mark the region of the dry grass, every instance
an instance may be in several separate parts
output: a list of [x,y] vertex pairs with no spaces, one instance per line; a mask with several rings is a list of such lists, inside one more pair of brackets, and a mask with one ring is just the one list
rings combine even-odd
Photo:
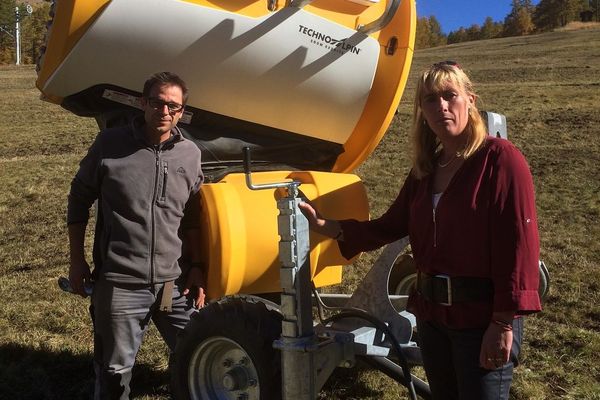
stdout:
[[[391,129],[373,155],[357,171],[368,187],[373,216],[381,214],[393,199],[409,168],[408,132],[414,80],[421,68],[437,60],[454,59],[471,71],[484,101],[483,108],[508,115],[509,135],[529,160],[536,184],[543,257],[552,271],[552,289],[542,314],[528,319],[523,357],[511,395],[513,399],[600,399],[600,306],[600,181],[596,172],[600,161],[600,30],[581,30],[459,44],[420,51],[416,54],[409,84]],[[35,73],[30,67],[0,67],[0,183],[0,297],[4,300],[0,312],[0,399],[84,399],[92,386],[91,351],[91,331],[85,300],[59,293],[55,278],[67,272],[67,248],[64,221],[66,197],[71,177],[97,130],[94,121],[75,117],[53,105],[39,101],[34,85]],[[375,372],[362,368],[339,371],[331,378],[320,397],[324,399],[396,399],[404,394],[398,384]],[[168,399],[165,349],[154,329],[143,345],[134,374],[135,399]],[[369,254],[346,270],[344,288],[354,287],[377,254]]]
[[600,27],[600,22],[586,22],[572,21],[574,22],[570,22],[565,26],[554,30],[557,31],[571,31],[575,30],[592,29],[599,29]]

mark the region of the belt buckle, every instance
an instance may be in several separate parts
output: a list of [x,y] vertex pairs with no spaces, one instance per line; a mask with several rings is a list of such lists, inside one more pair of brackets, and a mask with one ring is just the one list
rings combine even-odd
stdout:
[[443,274],[439,274],[434,276],[434,278],[437,278],[446,280],[447,294],[447,302],[440,302],[439,304],[443,305],[444,306],[451,306],[452,304],[452,293],[451,280],[450,276]]

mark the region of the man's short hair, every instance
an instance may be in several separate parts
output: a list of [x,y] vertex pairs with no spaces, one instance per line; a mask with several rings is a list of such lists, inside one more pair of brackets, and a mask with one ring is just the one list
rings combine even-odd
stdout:
[[188,97],[188,89],[186,83],[177,75],[171,72],[160,72],[154,74],[145,82],[142,95],[146,98],[148,98],[152,89],[156,85],[173,85],[178,86],[181,88],[183,96],[183,105],[186,105]]

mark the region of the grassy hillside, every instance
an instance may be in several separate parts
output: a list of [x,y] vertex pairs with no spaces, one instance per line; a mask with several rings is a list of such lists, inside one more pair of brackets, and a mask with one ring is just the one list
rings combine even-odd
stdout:
[[[521,366],[517,369],[512,399],[600,399],[600,225],[600,182],[597,171],[600,164],[600,29],[458,44],[416,52],[408,87],[390,131],[371,157],[357,171],[367,185],[374,217],[382,213],[393,199],[410,166],[408,137],[415,78],[423,67],[440,60],[454,59],[471,72],[481,96],[480,108],[506,114],[509,125],[509,138],[522,150],[530,163],[536,186],[543,258],[552,272],[552,286],[542,314],[528,318]],[[86,300],[59,293],[55,279],[67,272],[67,248],[64,222],[66,195],[78,162],[96,134],[94,121],[75,117],[57,107],[38,100],[38,92],[34,87],[35,73],[31,67],[0,67],[0,83],[0,259],[0,399],[84,399],[92,386],[91,348],[92,340]],[[399,385],[377,373],[360,368],[336,373],[322,393],[322,399],[396,399],[404,393]],[[168,399],[165,349],[154,329],[143,346],[134,375],[135,398]],[[344,289],[353,288],[377,255],[368,254],[346,270]]]

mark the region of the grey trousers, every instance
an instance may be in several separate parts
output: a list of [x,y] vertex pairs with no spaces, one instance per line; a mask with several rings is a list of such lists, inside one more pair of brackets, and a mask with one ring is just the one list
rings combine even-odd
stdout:
[[172,353],[175,349],[177,334],[187,325],[194,310],[191,300],[180,294],[180,286],[176,283],[173,292],[172,312],[159,311],[164,284],[144,285],[121,284],[100,280],[95,283],[91,311],[94,324],[94,367],[96,374],[96,379],[94,399],[99,400],[111,399],[129,400],[131,375],[136,356],[151,319],[152,320]]

